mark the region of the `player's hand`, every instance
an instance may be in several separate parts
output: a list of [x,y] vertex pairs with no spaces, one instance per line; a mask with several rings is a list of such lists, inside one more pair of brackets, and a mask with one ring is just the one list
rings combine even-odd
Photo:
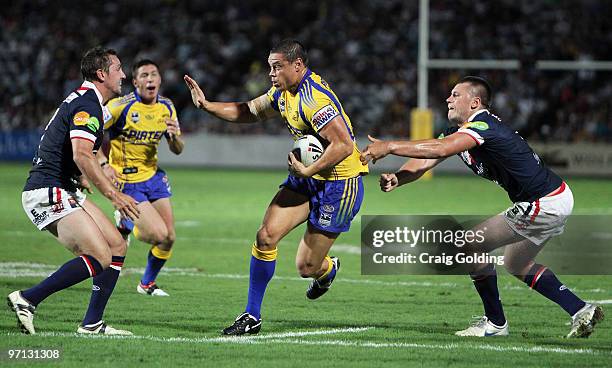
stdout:
[[174,139],[174,137],[179,136],[180,136],[181,132],[179,124],[177,120],[169,118],[166,118],[164,121],[167,127],[165,132],[169,135],[170,139]]
[[87,178],[83,175],[82,174],[79,178],[78,186],[81,191],[86,192],[90,194],[92,194],[94,193],[92,188]]
[[131,197],[125,194],[118,191],[114,191],[109,195],[109,199],[110,199],[115,209],[119,211],[122,217],[127,218],[133,221],[139,218],[140,214],[140,210],[138,209],[136,201]]
[[102,167],[102,170],[105,176],[110,180],[112,184],[118,187],[119,183],[117,178],[117,174],[115,170],[110,164],[107,164]]
[[294,156],[292,152],[289,152],[288,157],[288,169],[291,175],[298,177],[308,178],[313,175],[307,167],[300,161]]
[[380,182],[380,187],[383,192],[389,192],[393,190],[398,187],[399,183],[397,176],[393,173],[383,173],[380,177],[379,184]]
[[371,161],[374,163],[388,155],[390,151],[389,144],[388,142],[374,138],[369,135],[368,134],[368,138],[372,143],[367,146],[361,153],[360,159],[363,164],[366,164]]
[[205,103],[207,102],[204,93],[196,81],[187,75],[184,75],[184,80],[191,93],[192,100],[195,106],[199,109],[204,109]]

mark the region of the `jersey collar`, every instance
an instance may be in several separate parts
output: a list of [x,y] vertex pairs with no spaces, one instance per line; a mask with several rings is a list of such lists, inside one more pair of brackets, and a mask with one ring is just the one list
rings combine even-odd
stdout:
[[101,106],[103,102],[103,98],[100,92],[96,87],[95,84],[89,81],[84,81],[81,86],[78,90],[86,90],[93,89],[99,101],[99,102]]
[[305,73],[303,77],[298,85],[296,89],[296,95],[304,83],[307,78],[312,74],[311,70],[308,68],[307,68]]
[[488,109],[480,109],[475,112],[469,117],[467,121],[469,122],[473,121],[474,118],[479,114],[486,111],[487,112],[489,112]]
[[[137,91],[138,90],[134,90],[134,94],[137,101],[137,102],[141,102],[142,104],[142,100],[140,96]],[[155,102],[159,102],[159,94],[157,94]]]

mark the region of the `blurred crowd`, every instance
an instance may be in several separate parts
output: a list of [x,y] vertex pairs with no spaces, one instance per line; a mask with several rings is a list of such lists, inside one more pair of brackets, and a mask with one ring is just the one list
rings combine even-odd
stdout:
[[[311,69],[322,75],[339,97],[359,135],[408,137],[410,113],[417,101],[418,1],[389,0],[307,1],[290,3],[273,0],[174,0],[87,1],[17,0],[4,6],[0,19],[0,131],[43,128],[62,98],[81,83],[79,61],[84,50],[99,44],[114,48],[118,51],[129,79],[124,82],[124,93],[132,91],[130,74],[131,64],[139,58],[151,58],[160,64],[163,76],[162,93],[175,102],[183,131],[202,131],[226,134],[282,134],[286,129],[279,119],[253,125],[227,124],[193,108],[188,91],[181,78],[186,72],[198,81],[209,99],[217,101],[248,100],[265,92],[269,87],[267,58],[270,47],[279,40],[289,37],[299,39],[308,49]],[[478,74],[489,78],[494,89],[493,110],[506,122],[530,139],[567,142],[580,140],[612,142],[612,71],[543,71],[535,68],[535,60],[612,60],[612,23],[608,18],[612,11],[612,2],[593,0],[503,0],[474,2],[470,0],[430,0],[430,58],[489,59],[520,59],[522,67],[518,70],[431,70],[429,76],[429,105],[433,109],[437,131],[447,124],[445,100],[454,83],[465,74]]]

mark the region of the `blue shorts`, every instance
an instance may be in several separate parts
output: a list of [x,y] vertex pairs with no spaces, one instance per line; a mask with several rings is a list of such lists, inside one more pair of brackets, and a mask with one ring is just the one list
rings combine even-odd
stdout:
[[[158,168],[158,169],[154,176],[145,181],[136,183],[122,183],[121,192],[130,196],[139,203],[146,201],[154,202],[155,200],[172,197],[171,188],[169,180],[166,174],[163,170]],[[122,218],[119,228],[123,230],[132,231],[134,226],[132,222],[128,219]]]
[[311,225],[320,230],[333,233],[348,232],[351,222],[358,212],[362,203],[364,192],[362,178],[361,176],[343,180],[328,181],[309,178],[301,178],[290,175],[281,186],[308,197],[310,204],[310,211],[308,220]]

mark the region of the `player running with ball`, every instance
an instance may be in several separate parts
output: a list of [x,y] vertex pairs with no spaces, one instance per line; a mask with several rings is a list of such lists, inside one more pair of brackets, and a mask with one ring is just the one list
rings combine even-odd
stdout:
[[289,158],[289,176],[284,182],[268,207],[252,248],[248,300],[244,312],[237,317],[233,324],[223,330],[223,334],[230,335],[255,334],[261,329],[261,306],[266,288],[274,273],[279,241],[294,228],[307,221],[307,229],[299,244],[296,259],[297,270],[303,278],[313,278],[306,294],[309,299],[317,299],[329,289],[339,268],[338,259],[328,256],[329,250],[340,233],[348,231],[352,220],[359,210],[363,197],[362,175],[368,173],[368,168],[360,162],[351,122],[335,94],[324,80],[308,68],[308,58],[304,47],[296,40],[284,40],[271,49],[268,59],[272,86],[267,93],[247,102],[209,102],[197,83],[187,75],[184,79],[190,89],[194,105],[221,119],[235,123],[255,123],[279,114],[283,117],[294,139],[310,134],[318,136],[327,146],[320,158],[307,168],[290,153]]

